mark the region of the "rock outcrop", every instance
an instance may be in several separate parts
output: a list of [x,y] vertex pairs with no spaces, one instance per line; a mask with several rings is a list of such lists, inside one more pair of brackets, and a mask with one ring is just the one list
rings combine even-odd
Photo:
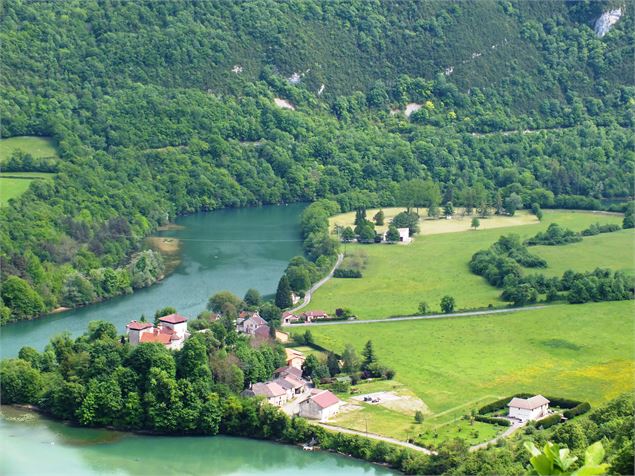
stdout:
[[603,13],[595,22],[594,30],[596,34],[600,38],[604,36],[609,32],[611,28],[621,17],[623,13],[622,8],[618,8]]

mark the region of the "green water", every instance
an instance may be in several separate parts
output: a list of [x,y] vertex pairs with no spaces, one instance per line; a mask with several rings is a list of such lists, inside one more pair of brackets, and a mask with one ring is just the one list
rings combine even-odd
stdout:
[[123,333],[127,322],[144,314],[150,318],[157,309],[167,306],[175,307],[179,313],[192,318],[204,309],[209,296],[221,290],[229,290],[241,296],[250,288],[256,288],[264,295],[274,293],[279,279],[287,265],[290,258],[302,253],[299,228],[299,215],[305,205],[276,206],[244,209],[230,209],[181,217],[175,222],[185,228],[158,233],[159,235],[179,238],[182,242],[182,261],[178,268],[161,283],[102,303],[30,321],[17,322],[0,328],[0,356],[15,357],[22,346],[29,345],[41,351],[53,335],[66,331],[76,336],[84,332],[89,321],[99,319],[111,321]]
[[5,475],[184,475],[298,475],[301,470],[301,475],[385,475],[394,474],[380,467],[370,465],[355,460],[324,452],[306,452],[299,448],[260,441],[226,437],[165,437],[141,436],[104,430],[76,428],[42,418],[35,413],[4,407],[0,420],[0,474]]

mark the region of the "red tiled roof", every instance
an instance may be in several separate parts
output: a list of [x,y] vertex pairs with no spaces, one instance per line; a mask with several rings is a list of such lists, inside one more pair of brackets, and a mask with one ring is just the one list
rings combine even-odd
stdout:
[[170,335],[157,332],[149,332],[141,334],[140,341],[142,343],[160,343],[166,345],[170,343],[171,337]]
[[339,403],[340,402],[339,398],[330,391],[326,390],[310,398],[312,399],[319,407],[323,409]]
[[182,316],[177,313],[173,314],[171,314],[167,316],[162,317],[158,320],[169,323],[174,324],[185,322],[188,320],[186,317]]
[[134,320],[129,323],[126,327],[131,330],[143,330],[150,327],[153,327],[153,324],[148,322],[139,322],[135,320]]

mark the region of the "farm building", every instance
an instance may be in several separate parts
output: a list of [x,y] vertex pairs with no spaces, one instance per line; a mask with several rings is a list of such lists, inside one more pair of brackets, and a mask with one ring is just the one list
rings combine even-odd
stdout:
[[317,393],[316,393],[306,400],[300,403],[300,410],[299,415],[303,417],[317,420],[324,421],[333,416],[339,411],[342,401],[333,393],[327,390],[317,390]]
[[537,395],[527,399],[515,397],[508,403],[509,411],[509,417],[518,419],[522,421],[536,420],[548,415],[549,400],[541,395]]

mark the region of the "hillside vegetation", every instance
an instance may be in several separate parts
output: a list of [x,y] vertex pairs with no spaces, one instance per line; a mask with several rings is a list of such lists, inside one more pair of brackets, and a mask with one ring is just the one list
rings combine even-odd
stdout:
[[[1,321],[32,317],[60,305],[71,307],[107,298],[153,282],[161,267],[151,259],[140,281],[130,275],[131,261],[137,262],[144,235],[180,214],[220,208],[334,198],[343,210],[400,205],[399,184],[410,179],[431,179],[440,185],[443,199],[461,207],[469,189],[491,204],[516,193],[528,207],[599,208],[601,199],[633,196],[633,79],[633,11],[629,4],[622,19],[602,39],[595,36],[591,23],[611,3],[523,2],[270,2],[151,2],[80,1],[35,3],[7,1],[0,22],[1,59],[0,134],[4,137],[32,135],[53,137],[61,159],[54,164],[41,163],[27,171],[57,173],[53,181],[33,181],[25,192],[0,210],[1,282],[13,277],[8,295],[3,283]],[[388,112],[411,102],[423,105],[409,117]],[[274,99],[287,100],[295,109],[280,109]],[[527,128],[540,131],[529,133],[506,133]]]

